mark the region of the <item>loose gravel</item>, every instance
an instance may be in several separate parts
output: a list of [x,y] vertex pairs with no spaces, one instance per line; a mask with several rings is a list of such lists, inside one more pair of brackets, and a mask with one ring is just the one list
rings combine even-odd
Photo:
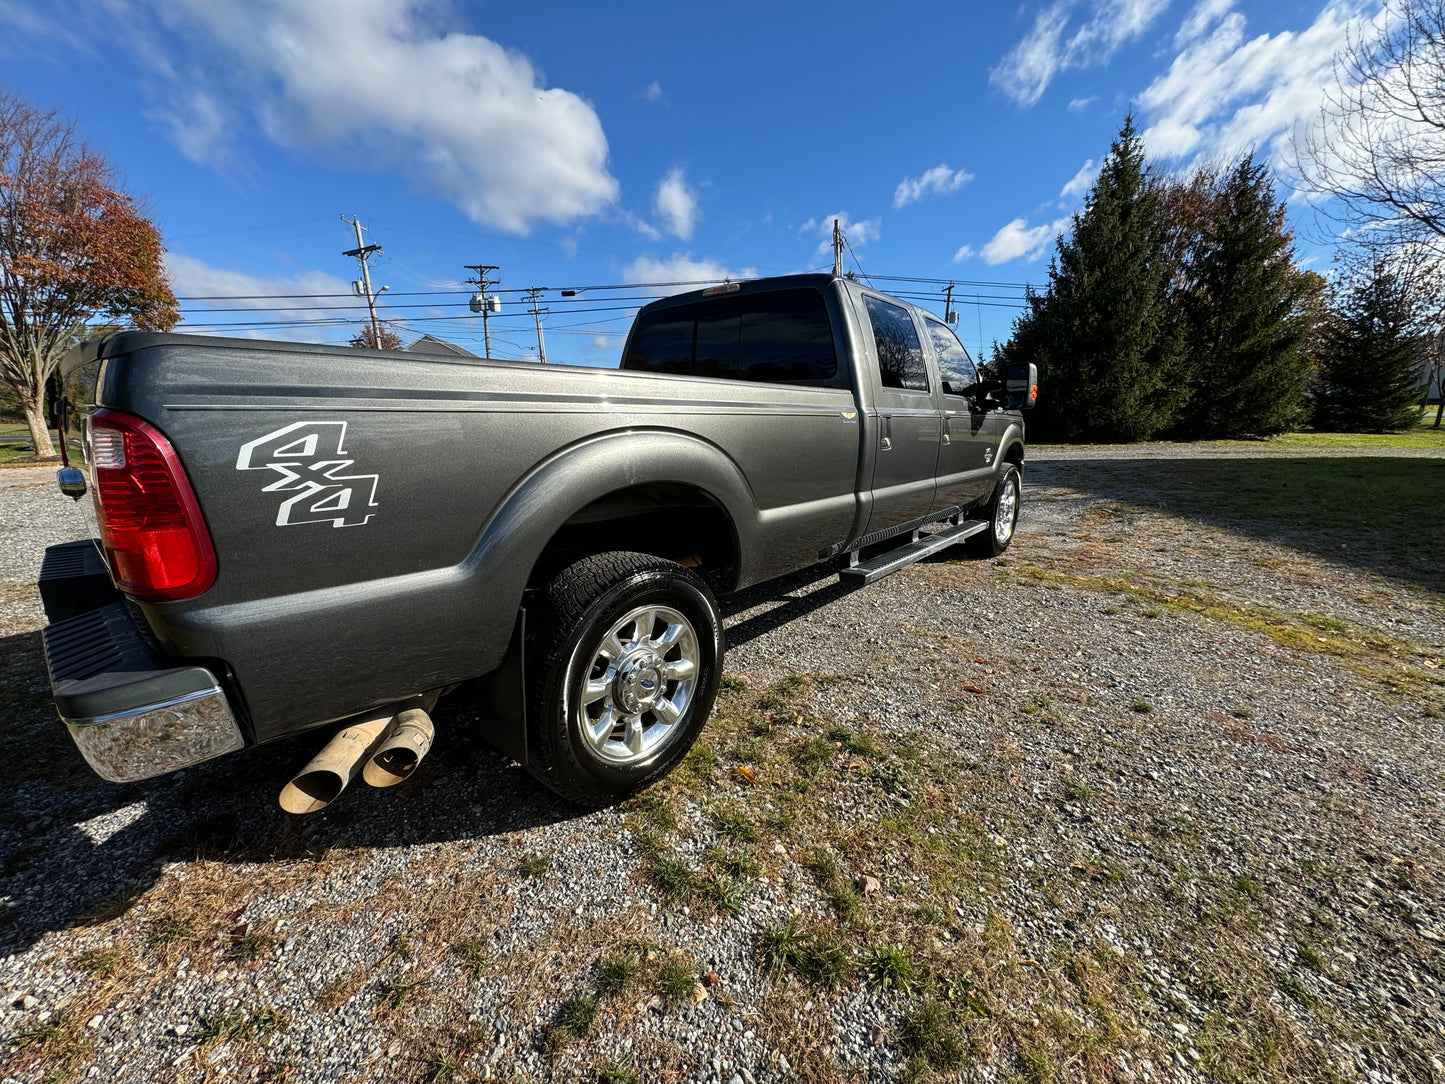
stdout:
[[[814,572],[729,599],[726,688],[710,732],[682,770],[640,800],[585,814],[558,801],[477,739],[481,706],[465,691],[437,707],[438,746],[412,781],[393,790],[348,792],[326,813],[293,819],[275,809],[275,793],[316,742],[265,747],[144,784],[109,786],[90,775],[49,708],[34,580],[44,546],[88,533],[47,472],[0,471],[0,703],[11,751],[0,822],[0,1081],[666,1080],[746,1084],[788,1080],[1286,1080],[1445,1081],[1445,682],[1445,598],[1365,561],[1168,510],[1167,496],[1133,484],[1129,460],[1173,453],[1136,450],[1127,458],[1048,450],[1031,459],[1021,531],[1002,561],[927,561],[858,592]],[[889,944],[914,964],[914,980],[885,982],[849,961]],[[629,970],[620,990],[604,982],[605,963]],[[804,941],[779,949],[788,924]]]

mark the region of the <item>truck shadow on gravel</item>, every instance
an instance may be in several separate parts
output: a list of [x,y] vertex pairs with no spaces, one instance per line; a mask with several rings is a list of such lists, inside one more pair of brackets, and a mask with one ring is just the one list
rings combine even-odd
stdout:
[[128,912],[172,864],[202,860],[234,864],[313,863],[331,851],[448,842],[516,832],[578,817],[579,809],[562,802],[478,736],[480,699],[465,687],[441,702],[435,713],[438,744],[410,781],[393,789],[375,790],[358,781],[326,811],[304,817],[288,816],[277,807],[278,790],[321,744],[320,736],[256,748],[155,780],[117,786],[97,779],[83,761],[51,707],[39,632],[0,638],[0,718],[8,719],[7,736],[26,755],[10,765],[10,777],[0,798],[0,957],[26,950],[46,934],[109,921]]
[[1125,511],[1161,512],[1229,530],[1248,537],[1291,548],[1445,594],[1445,565],[1438,558],[1438,540],[1445,531],[1445,463],[1441,459],[1368,457],[1288,458],[1270,454],[1248,459],[1114,459],[1047,461],[1030,466],[1031,483],[1064,487],[1116,503]]

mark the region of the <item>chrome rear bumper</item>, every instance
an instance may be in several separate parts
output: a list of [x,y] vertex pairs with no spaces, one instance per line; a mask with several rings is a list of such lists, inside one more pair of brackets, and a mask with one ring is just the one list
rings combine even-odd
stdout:
[[[86,761],[105,780],[128,783],[177,770],[241,749],[246,743],[226,695],[215,675],[205,667],[169,659],[154,650],[127,608],[111,594],[66,590],[65,581],[77,580],[90,562],[82,546],[51,547],[42,570],[41,587],[51,618],[69,614],[43,630],[44,647],[57,712]],[[100,605],[84,608],[82,593]]]

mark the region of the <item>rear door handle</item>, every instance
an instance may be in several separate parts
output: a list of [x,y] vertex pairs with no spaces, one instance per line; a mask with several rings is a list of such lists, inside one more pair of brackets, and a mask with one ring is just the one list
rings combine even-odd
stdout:
[[882,426],[882,434],[880,440],[880,450],[884,451],[891,450],[892,445],[891,438],[891,416],[884,416],[881,418]]

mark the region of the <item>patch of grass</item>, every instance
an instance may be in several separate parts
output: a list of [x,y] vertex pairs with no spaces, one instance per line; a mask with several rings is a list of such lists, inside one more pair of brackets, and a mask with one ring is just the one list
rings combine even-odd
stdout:
[[1134,712],[1140,714],[1149,714],[1154,713],[1155,709],[1151,702],[1145,699],[1135,700],[1129,707]]
[[1324,960],[1313,946],[1301,941],[1296,943],[1297,955],[1299,960],[1302,965],[1328,977],[1329,970]]
[[686,862],[678,858],[659,857],[648,862],[644,869],[644,873],[647,879],[667,902],[678,902],[688,899],[697,893],[699,886],[698,876]]
[[859,960],[859,964],[868,983],[875,988],[907,992],[914,987],[916,980],[913,966],[909,957],[900,947],[892,945],[874,945],[864,950]]
[[550,852],[535,852],[526,854],[521,860],[518,867],[520,872],[529,877],[539,877],[545,875],[550,868],[552,857]]
[[763,931],[761,945],[765,966],[772,973],[791,972],[808,981],[829,989],[836,989],[851,977],[854,965],[844,944],[833,931],[821,926],[803,930],[799,916],[793,915],[787,923],[771,927]]
[[622,953],[605,957],[600,961],[596,986],[597,997],[604,999],[611,999],[622,995],[635,981],[640,971],[640,965],[636,956],[630,953]]
[[250,930],[230,946],[229,952],[231,956],[244,964],[252,964],[273,949],[278,940],[273,932]]
[[595,998],[585,995],[570,997],[560,1005],[552,1023],[552,1031],[568,1039],[580,1040],[587,1037],[594,1027],[598,1011],[598,1004]]
[[1312,1012],[1318,1012],[1321,1006],[1320,999],[1298,980],[1288,975],[1280,975],[1277,985],[1280,991],[1302,1007]]
[[746,897],[746,893],[742,886],[733,878],[723,875],[713,874],[703,878],[699,886],[698,896],[721,913],[732,916],[738,915],[742,910]]
[[1093,790],[1083,781],[1076,778],[1071,778],[1064,784],[1063,795],[1066,802],[1083,804],[1093,799]]
[[690,1000],[696,980],[694,969],[688,961],[677,954],[673,954],[666,958],[658,967],[654,976],[654,990],[667,1006],[674,1007]]
[[720,848],[714,848],[709,854],[709,861],[728,876],[738,880],[752,879],[758,877],[759,869],[757,860],[749,854],[725,851]]
[[285,1016],[268,1006],[248,1011],[240,1008],[230,1009],[218,1014],[206,1017],[202,1021],[202,1046],[207,1048],[228,1041],[246,1041],[263,1037],[285,1028],[287,1021]]
[[852,755],[866,757],[878,756],[880,751],[868,735],[842,725],[835,725],[827,731],[826,738]]
[[639,1084],[640,1077],[638,1073],[624,1062],[615,1060],[603,1064],[597,1071],[594,1084]]
[[147,946],[156,951],[164,952],[177,943],[194,939],[196,922],[194,915],[183,912],[171,912],[152,920],[147,926],[145,938]]
[[950,1016],[947,1006],[938,999],[930,999],[909,1009],[901,1018],[899,1033],[901,1045],[906,1052],[918,1056],[935,1070],[953,1070],[963,1067],[966,1050],[963,1038]]
[[747,811],[731,805],[713,812],[713,820],[720,834],[736,843],[747,844],[755,842],[758,836],[757,828],[749,817]]
[[488,939],[478,937],[462,940],[451,945],[458,958],[461,966],[474,979],[478,979],[490,962]]
[[853,884],[845,877],[834,855],[826,849],[814,848],[806,857],[804,863],[814,877],[820,889],[827,898],[840,919],[850,921],[856,917],[861,907],[861,896]]
[[669,800],[661,794],[651,793],[638,800],[633,808],[654,828],[663,832],[671,831],[677,827],[677,815]]
[[127,959],[125,951],[118,945],[104,948],[93,948],[72,959],[72,965],[102,977],[108,976],[115,973]]
[[79,1020],[61,1011],[48,1020],[21,1031],[10,1040],[10,1045],[20,1054],[42,1059],[46,1070],[43,1084],[60,1084],[71,1079],[85,1060],[91,1055],[94,1047],[93,1041]]
[[729,673],[724,673],[721,678],[719,684],[719,690],[724,693],[731,692],[739,692],[747,689],[747,682],[745,678],[740,675]]
[[837,751],[833,743],[820,736],[813,736],[792,750],[792,758],[799,771],[806,776],[814,776],[827,764],[832,763]]
[[377,986],[378,1001],[386,1008],[394,1011],[402,1008],[414,992],[428,983],[425,977],[407,981],[396,978],[383,979]]

